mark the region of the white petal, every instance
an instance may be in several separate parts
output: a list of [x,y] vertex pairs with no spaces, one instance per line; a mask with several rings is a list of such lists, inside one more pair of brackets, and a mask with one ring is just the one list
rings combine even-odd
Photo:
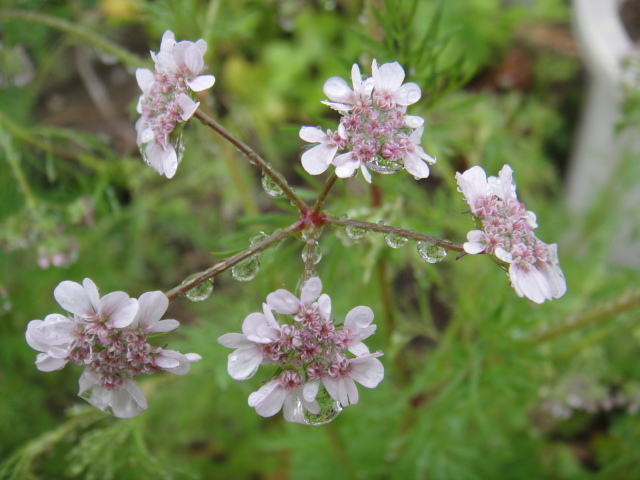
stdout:
[[262,350],[254,345],[254,346],[247,348],[241,348],[229,354],[227,368],[229,375],[236,380],[244,380],[253,376],[257,370],[263,359],[263,355]]
[[331,77],[324,83],[323,90],[328,99],[332,100],[333,102],[346,103],[351,103],[353,99],[353,91],[348,86],[345,80],[339,77]]
[[462,245],[466,253],[471,254],[477,254],[481,253],[486,250],[486,245],[481,244],[481,243],[470,242],[466,242]]
[[248,340],[245,335],[237,333],[228,333],[221,336],[217,339],[218,343],[226,347],[231,348],[236,348],[255,347],[255,343]]
[[278,313],[291,315],[299,312],[301,308],[301,302],[296,296],[284,289],[280,289],[275,292],[271,293],[267,297],[267,305]]
[[306,282],[302,288],[300,301],[301,301],[303,305],[308,306],[317,299],[320,294],[322,290],[322,283],[319,277],[312,277]]
[[190,360],[184,355],[176,351],[162,349],[160,353],[156,358],[156,365],[169,372],[178,375],[183,375],[189,372],[190,368]]
[[152,87],[154,82],[154,75],[152,71],[148,69],[144,68],[138,68],[136,71],[136,79],[138,84],[140,88],[144,94],[148,94]]
[[116,328],[123,328],[129,326],[133,321],[137,313],[138,307],[138,300],[129,297],[125,292],[113,292],[106,295],[100,299],[99,308],[99,314],[105,318],[108,318],[107,325]]
[[281,388],[277,382],[273,380],[263,386],[256,392],[254,392],[249,396],[248,403],[250,407],[255,407],[257,413],[264,417],[269,417],[275,415],[282,408],[288,392]]
[[347,152],[347,153],[339,155],[334,158],[332,163],[337,166],[335,172],[338,177],[343,178],[348,178],[352,176],[358,168],[360,164],[359,160],[353,159],[353,152]]
[[349,374],[355,381],[357,381],[365,387],[370,388],[376,387],[384,377],[384,368],[382,363],[376,358],[373,356],[379,356],[379,352],[377,353],[371,354],[354,358],[350,360],[351,370]]
[[369,171],[366,167],[366,163],[365,165],[364,163],[360,165],[360,169],[365,180],[366,181],[370,184],[372,180],[371,175]]
[[49,355],[44,353],[41,353],[37,355],[35,364],[38,370],[45,372],[49,372],[62,369],[67,363],[67,361],[63,359],[59,358],[54,358]]
[[337,153],[338,147],[322,143],[311,148],[302,154],[301,160],[303,168],[311,175],[316,175],[324,173],[331,163]]
[[330,320],[331,310],[331,300],[329,296],[323,293],[318,299],[319,311],[323,319]]
[[325,132],[315,127],[303,126],[300,130],[299,134],[300,138],[308,142],[313,143],[321,143],[325,142],[328,138]]
[[199,102],[196,102],[187,95],[181,92],[176,99],[181,111],[180,118],[184,121],[188,121],[195,112],[199,106]]
[[386,63],[378,67],[373,73],[373,77],[375,81],[375,88],[380,91],[386,91],[395,92],[400,87],[405,76],[405,72],[398,62],[391,63]]
[[407,171],[415,177],[420,178],[427,178],[429,175],[429,168],[427,164],[422,161],[419,157],[414,154],[409,153],[403,156],[404,164]]
[[83,318],[88,318],[93,316],[96,312],[84,287],[76,282],[68,281],[62,281],[54,290],[54,297],[61,307],[69,312],[77,315]]
[[413,115],[405,115],[404,118],[405,126],[409,127],[410,128],[416,128],[423,127],[424,123],[424,119],[422,117]]
[[163,292],[159,291],[154,291],[152,292],[147,292],[141,295],[138,300],[138,309],[134,323],[142,327],[146,332],[150,332],[159,321],[166,311],[169,304],[169,300]]
[[407,106],[416,103],[420,99],[421,95],[421,91],[418,85],[414,83],[406,83],[399,88],[395,93],[394,98],[397,104],[404,106]]
[[186,82],[190,89],[196,92],[202,91],[212,87],[215,82],[215,77],[212,75],[200,75]]

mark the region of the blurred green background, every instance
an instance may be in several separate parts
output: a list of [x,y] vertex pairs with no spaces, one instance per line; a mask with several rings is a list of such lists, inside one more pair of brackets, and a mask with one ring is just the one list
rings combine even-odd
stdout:
[[[572,141],[584,96],[585,76],[570,29],[570,5],[564,0],[373,0],[369,1],[217,0],[0,0],[0,473],[1,479],[213,479],[640,479],[640,373],[635,365],[640,352],[638,270],[607,262],[609,236],[624,222],[638,223],[618,202],[624,188],[638,180],[638,157],[630,154],[581,219],[563,207],[563,188]],[[208,41],[205,61],[217,84],[201,96],[201,108],[272,163],[304,199],[312,202],[326,177],[310,177],[300,167],[302,125],[336,129],[337,114],[321,104],[323,82],[332,75],[347,78],[355,61],[368,74],[371,61],[401,61],[409,80],[420,84],[424,97],[407,112],[425,117],[424,150],[438,158],[430,178],[416,182],[409,175],[375,176],[372,188],[360,176],[339,182],[327,201],[327,211],[360,220],[379,221],[462,243],[472,225],[456,187],[454,174],[479,163],[492,176],[507,162],[514,168],[519,197],[538,217],[540,239],[557,244],[569,291],[563,298],[539,306],[516,296],[504,273],[486,258],[469,256],[432,265],[421,260],[412,241],[401,249],[390,249],[380,235],[370,233],[357,242],[338,229],[325,228],[319,243],[324,257],[316,267],[338,322],[357,304],[373,308],[378,329],[367,345],[384,353],[385,379],[375,390],[360,388],[360,403],[345,409],[330,425],[314,427],[285,423],[280,414],[265,420],[247,406],[247,396],[270,377],[266,366],[247,382],[232,381],[226,372],[227,349],[216,343],[218,335],[239,331],[244,317],[260,309],[267,294],[280,287],[293,291],[303,270],[300,240],[292,239],[262,254],[260,274],[251,282],[237,282],[227,273],[216,278],[213,295],[201,303],[173,300],[166,317],[179,319],[183,327],[163,340],[180,352],[198,352],[203,358],[186,377],[161,374],[140,381],[149,399],[149,409],[134,420],[118,420],[91,408],[76,396],[80,366],[46,374],[34,368],[35,352],[23,341],[27,322],[62,311],[51,295],[59,281],[92,278],[104,293],[122,289],[135,298],[145,291],[171,289],[187,277],[246,245],[260,231],[270,233],[295,221],[296,211],[286,200],[265,194],[258,169],[194,119],[185,130],[186,153],[174,179],[168,181],[143,164],[135,144],[136,67],[151,67],[148,50],[157,51],[163,32],[170,28],[179,39]]]

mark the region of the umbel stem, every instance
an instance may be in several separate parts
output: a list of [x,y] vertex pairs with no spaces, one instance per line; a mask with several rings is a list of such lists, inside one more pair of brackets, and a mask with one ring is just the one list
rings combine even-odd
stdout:
[[252,162],[260,167],[262,171],[272,179],[289,199],[295,204],[300,212],[308,207],[304,202],[291,188],[275,170],[261,157],[247,145],[234,136],[222,126],[202,112],[198,110],[194,113],[194,117],[198,118],[203,124],[209,127],[232,144]]

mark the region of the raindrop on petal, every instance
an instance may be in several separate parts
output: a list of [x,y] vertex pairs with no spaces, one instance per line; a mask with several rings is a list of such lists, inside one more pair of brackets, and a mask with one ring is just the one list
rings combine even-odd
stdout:
[[239,263],[232,267],[231,274],[235,280],[240,281],[249,281],[255,278],[258,273],[260,266],[259,257],[255,255]]
[[[185,292],[185,297],[189,300],[195,302],[203,301],[208,298],[211,294],[213,290],[213,279],[209,279],[205,281]],[[186,283],[200,274],[196,273],[186,278],[182,283],[182,285]]]
[[430,242],[421,242],[423,241],[417,243],[417,250],[421,258],[426,261],[430,263],[437,263],[441,261],[446,257],[447,253],[445,249],[434,244]]

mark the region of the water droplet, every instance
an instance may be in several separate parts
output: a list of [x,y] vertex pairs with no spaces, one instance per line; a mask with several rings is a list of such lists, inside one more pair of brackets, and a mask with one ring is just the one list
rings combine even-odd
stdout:
[[[313,264],[315,265],[319,263],[322,258],[323,254],[319,246],[318,242],[312,240],[313,244]],[[311,248],[308,242],[303,248],[301,255],[304,262],[308,261],[307,260],[310,248]]]
[[255,278],[260,268],[259,255],[255,255],[239,263],[232,267],[231,274],[235,280],[240,281],[249,281]]
[[363,228],[352,225],[348,225],[344,228],[348,236],[352,239],[356,240],[360,239],[364,237],[367,231]]
[[366,165],[368,169],[378,173],[385,174],[390,174],[395,173],[404,169],[404,164],[402,159],[397,159],[393,160],[384,158],[380,156],[376,156],[373,160],[367,163]]
[[313,414],[302,408],[303,418],[308,425],[317,426],[327,424],[337,417],[342,410],[342,407],[332,398],[328,394],[322,386],[316,397],[316,400],[320,407],[320,412],[317,414]]
[[407,237],[398,234],[392,233],[387,233],[384,237],[387,244],[389,246],[392,248],[400,248],[404,246],[408,241]]
[[278,184],[274,181],[272,177],[263,172],[262,179],[262,185],[264,189],[267,194],[273,197],[277,197],[283,195],[283,191]]
[[[189,290],[185,293],[185,297],[191,301],[196,302],[202,301],[208,298],[211,294],[213,290],[213,281],[214,280],[210,279],[203,282]],[[196,273],[186,278],[182,283],[183,285],[200,274]]]
[[263,232],[259,232],[251,238],[250,245],[254,246],[263,241],[270,236]]
[[436,245],[431,242],[424,242],[422,241],[417,243],[417,250],[421,258],[426,261],[430,263],[437,263],[443,260],[447,256],[447,251],[443,248]]

